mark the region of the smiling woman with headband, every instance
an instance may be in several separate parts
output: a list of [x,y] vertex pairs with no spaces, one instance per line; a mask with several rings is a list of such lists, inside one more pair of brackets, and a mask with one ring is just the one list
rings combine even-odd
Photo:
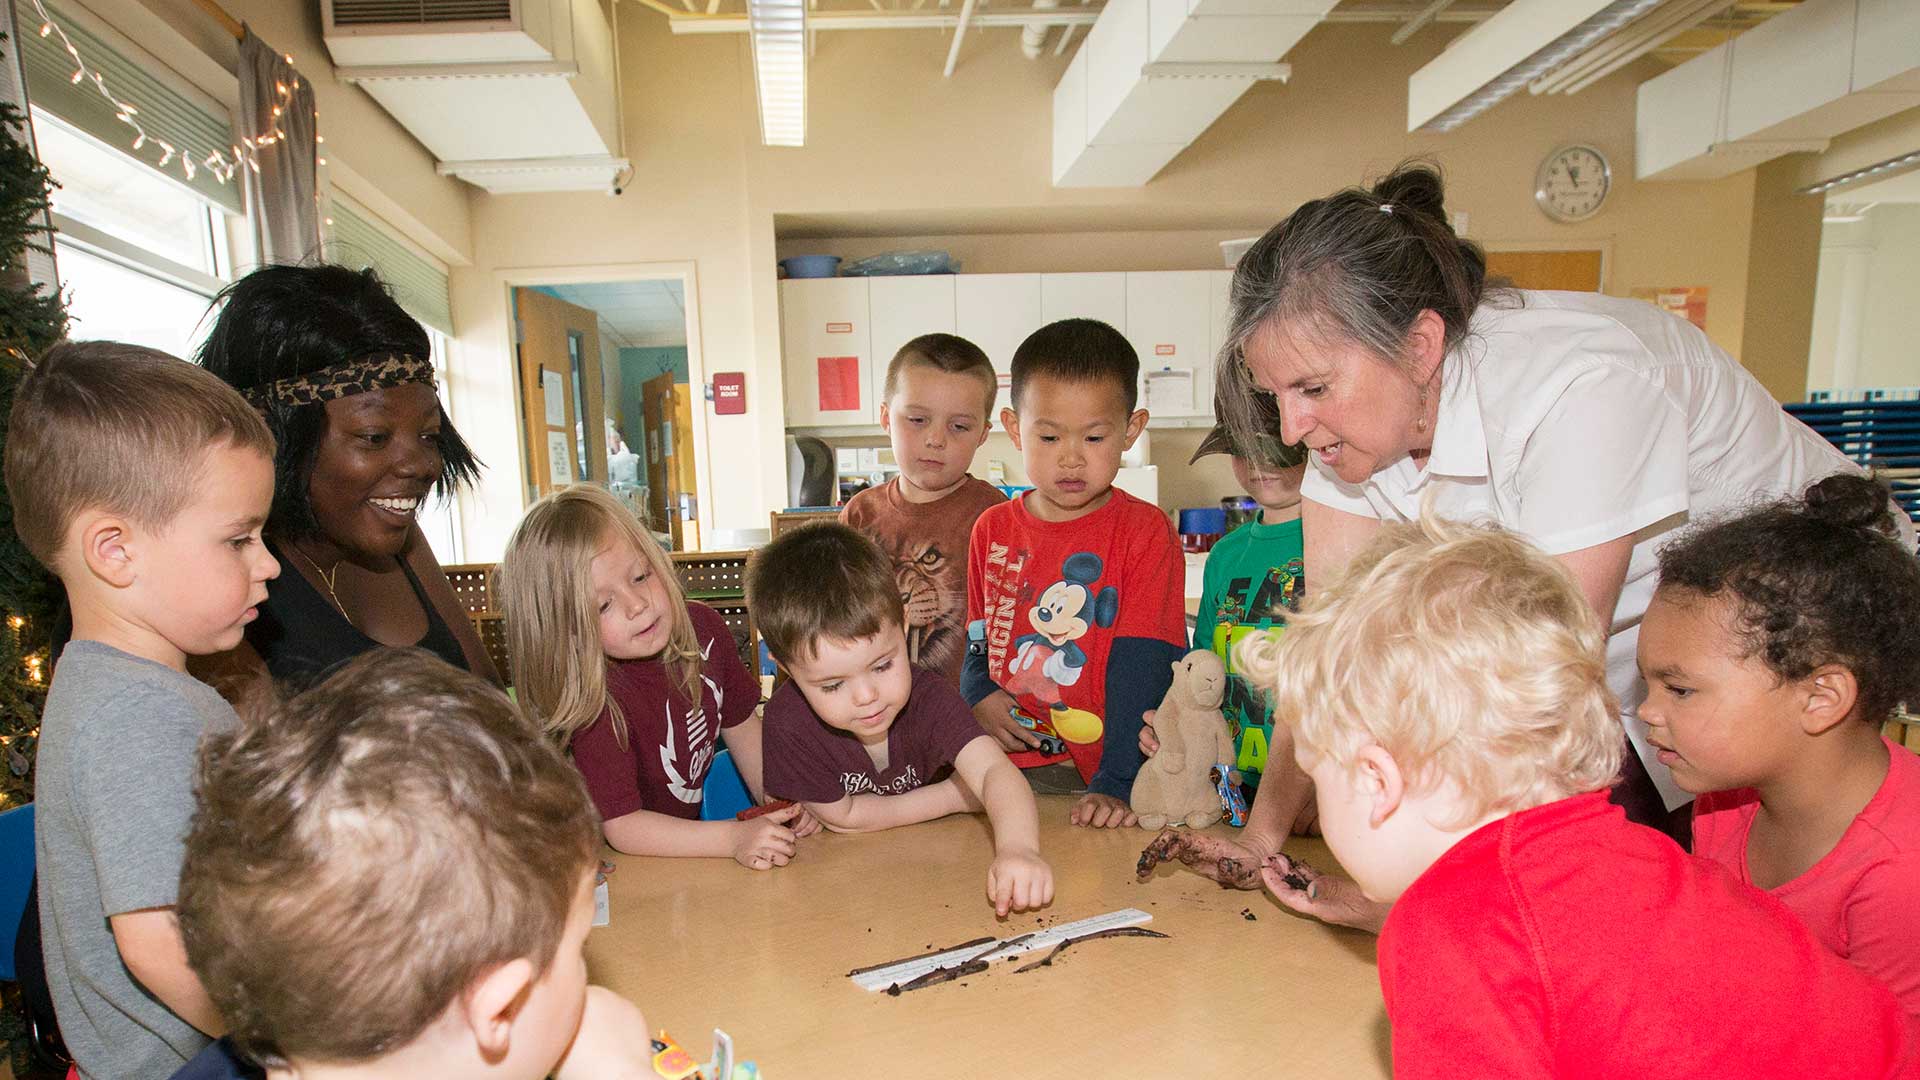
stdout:
[[198,357],[201,364],[239,390],[263,414],[277,441],[275,496],[265,538],[283,568],[237,654],[214,664],[216,675],[263,668],[275,679],[303,684],[360,653],[382,646],[417,646],[495,682],[500,680],[415,521],[429,494],[443,496],[476,478],[480,464],[449,422],[437,398],[427,332],[398,306],[374,273],[335,266],[273,266],[254,271],[222,292],[218,318]]

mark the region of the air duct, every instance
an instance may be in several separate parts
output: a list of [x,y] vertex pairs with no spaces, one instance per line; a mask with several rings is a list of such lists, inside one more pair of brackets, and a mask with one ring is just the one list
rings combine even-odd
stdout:
[[1288,79],[1291,69],[1278,61],[1335,6],[1336,0],[1109,0],[1056,87],[1053,100],[1053,176],[1057,187],[1142,186],[1182,151],[1257,81]]

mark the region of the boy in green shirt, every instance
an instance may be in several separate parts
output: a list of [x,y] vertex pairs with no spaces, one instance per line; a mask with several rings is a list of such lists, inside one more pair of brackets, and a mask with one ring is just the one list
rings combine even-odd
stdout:
[[[1217,424],[1198,448],[1189,464],[1213,453],[1230,453],[1236,479],[1261,508],[1258,518],[1221,538],[1208,553],[1192,648],[1212,650],[1226,661],[1228,680],[1222,707],[1238,754],[1235,764],[1249,790],[1256,788],[1267,759],[1273,730],[1270,704],[1236,671],[1231,649],[1248,634],[1285,626],[1288,614],[1299,610],[1305,594],[1300,490],[1307,459],[1306,447],[1281,443],[1279,417],[1274,414],[1255,446],[1238,446],[1225,423]],[[1258,398],[1266,413],[1274,413],[1271,397]]]

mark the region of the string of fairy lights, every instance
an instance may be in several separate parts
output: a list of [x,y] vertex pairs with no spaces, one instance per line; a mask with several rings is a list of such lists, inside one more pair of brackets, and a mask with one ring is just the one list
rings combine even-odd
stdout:
[[[128,126],[133,134],[131,148],[138,153],[152,143],[162,153],[155,166],[164,170],[176,161],[185,179],[191,182],[202,169],[209,172],[224,185],[242,168],[249,168],[257,174],[260,170],[259,153],[287,140],[283,118],[302,82],[296,72],[288,81],[275,81],[276,100],[271,108],[269,132],[256,137],[242,135],[228,147],[230,154],[216,149],[197,160],[193,153],[149,132],[141,122],[138,108],[115,93],[99,70],[89,66],[76,45],[41,0],[31,0],[40,21],[38,32],[41,37],[57,37],[75,66],[69,81],[78,86],[90,81],[113,109],[116,119]],[[293,54],[284,54],[288,65],[293,64]],[[316,160],[323,168],[327,163],[323,155]],[[316,134],[316,143],[324,144],[324,138]],[[317,124],[318,109],[312,114]]]

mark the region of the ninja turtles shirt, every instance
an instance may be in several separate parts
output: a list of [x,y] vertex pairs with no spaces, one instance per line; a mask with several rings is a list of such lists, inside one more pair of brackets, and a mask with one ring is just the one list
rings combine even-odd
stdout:
[[1206,557],[1203,591],[1194,631],[1193,648],[1210,650],[1224,659],[1229,677],[1222,706],[1237,753],[1235,768],[1250,775],[1264,772],[1272,731],[1271,707],[1265,696],[1235,671],[1232,648],[1250,634],[1284,628],[1289,615],[1298,611],[1305,596],[1302,524],[1297,520],[1270,525],[1254,522],[1242,526],[1218,541]]
[[[1090,788],[1109,748],[1126,762],[1108,762],[1105,770],[1118,785],[1104,792],[1123,795],[1138,767],[1137,734],[1141,709],[1155,707],[1171,680],[1171,663],[1146,663],[1109,672],[1108,662],[1117,641],[1142,638],[1166,644],[1154,654],[1176,657],[1186,648],[1183,557],[1167,516],[1157,507],[1115,488],[1106,506],[1070,522],[1046,522],[1027,513],[1022,499],[987,510],[976,525],[969,550],[968,636],[978,633],[988,679],[1015,697],[1026,714],[1065,742],[1066,754],[1023,752],[1008,755],[1022,769],[1071,758]],[[1103,735],[1110,725],[1122,733],[1123,745],[1109,745]],[[1110,697],[1117,691],[1125,702],[1109,717]]]
[[898,478],[855,495],[840,512],[840,521],[875,540],[894,563],[896,579],[905,608],[909,664],[937,671],[957,688],[965,653],[967,554],[971,529],[984,510],[1008,501],[998,488],[971,476],[954,491],[931,503],[913,503],[901,495]]
[[760,702],[759,683],[744,667],[730,631],[717,612],[692,601],[686,605],[704,661],[699,672],[700,700],[692,703],[678,692],[672,674],[661,660],[613,661],[607,669],[608,690],[621,709],[630,734],[624,749],[615,739],[610,711],[603,711],[593,724],[577,732],[570,743],[571,755],[603,822],[643,809],[691,820],[698,820],[705,781],[717,751],[718,732],[747,720]]

